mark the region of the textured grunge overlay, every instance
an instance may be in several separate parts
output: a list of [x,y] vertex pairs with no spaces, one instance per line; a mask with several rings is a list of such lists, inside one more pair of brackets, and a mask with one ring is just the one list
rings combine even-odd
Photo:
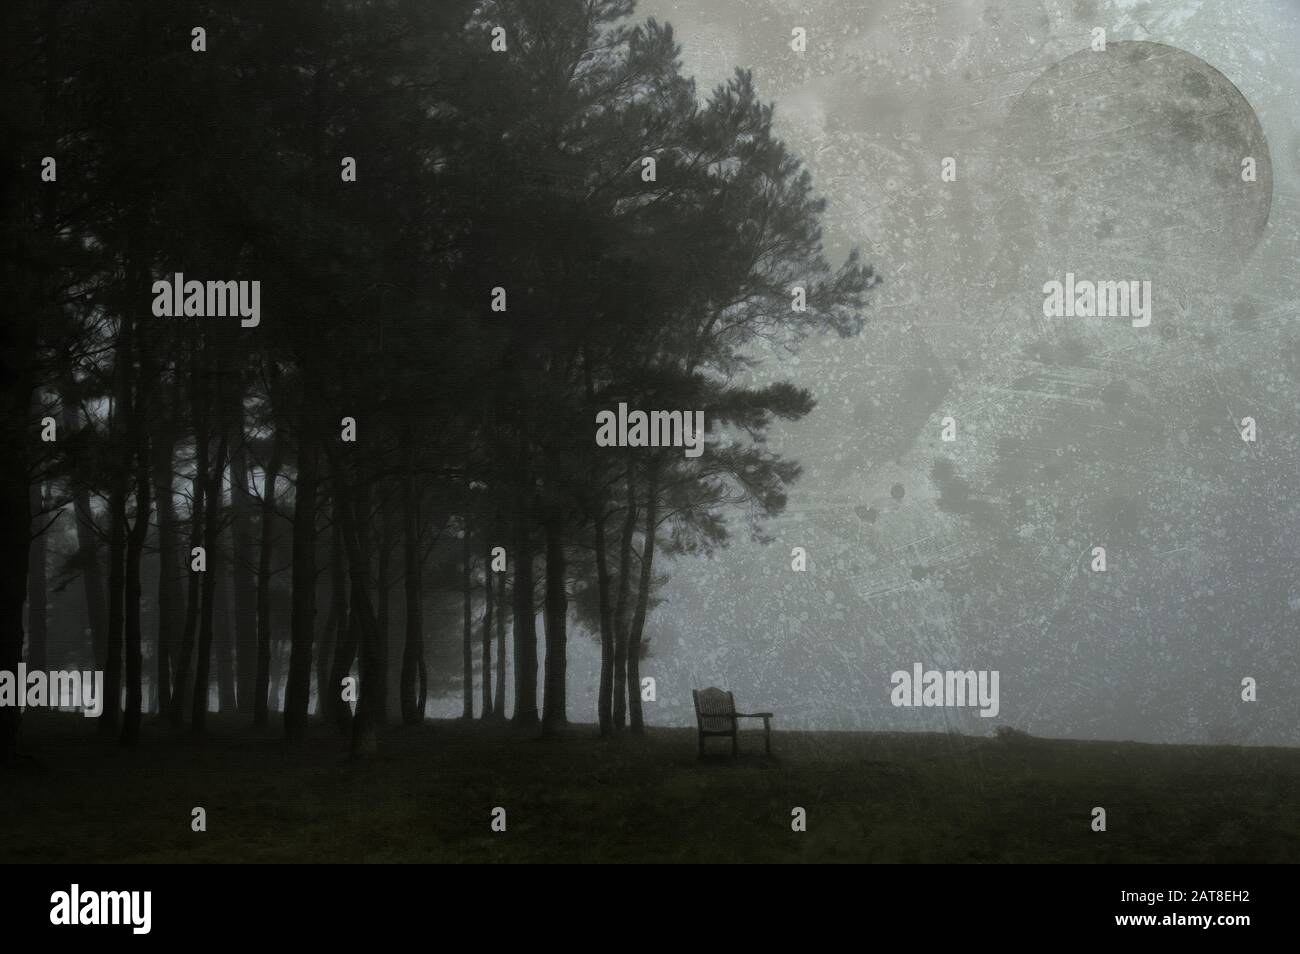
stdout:
[[[751,687],[798,727],[991,730],[974,709],[892,707],[887,676],[920,660],[936,668],[1001,670],[1001,721],[1037,735],[1172,742],[1296,745],[1300,740],[1300,580],[1297,576],[1300,404],[1297,253],[1300,249],[1300,67],[1296,7],[1280,0],[1239,6],[1209,2],[798,2],[649,0],[639,9],[676,25],[686,67],[705,89],[743,63],[776,106],[776,130],[798,149],[828,200],[824,238],[832,251],[860,243],[883,278],[860,338],[812,341],[793,359],[773,353],[757,371],[813,388],[818,410],[771,440],[805,466],[786,513],[769,525],[770,547],[739,538],[709,561],[676,562],[662,605],[647,628],[661,697],[655,712],[689,722],[692,677]],[[1070,273],[1091,280],[1150,280],[1155,311],[1148,328],[1108,319],[1044,319],[1042,284]],[[807,53],[790,56],[790,28],[808,27]],[[790,573],[791,547],[807,548],[808,572]],[[1242,703],[1242,679],[1259,679],[1258,703]],[[1106,547],[1107,571],[1091,571],[1093,547]],[[956,180],[940,181],[942,158],[956,159]],[[941,441],[942,419],[955,418],[956,441]],[[1240,177],[1245,156],[1258,164],[1254,183]],[[1106,29],[1106,51],[1092,50],[1093,28]],[[1244,417],[1257,422],[1257,440],[1242,440]]]
[[[1024,738],[1294,748],[1300,744],[1300,7],[1293,0],[336,0],[108,5],[17,0],[0,17],[0,761],[39,758],[42,737],[58,762],[91,734],[125,746],[245,731],[259,741],[337,742],[357,757],[484,745],[464,770],[481,773],[526,732],[593,745],[565,751],[628,759],[606,740],[641,735],[694,773],[694,745],[947,745],[1018,759]],[[526,799],[503,784],[466,786],[479,827],[504,834]],[[172,805],[193,834],[231,831],[205,792]],[[229,748],[159,748],[177,759],[228,757]]]

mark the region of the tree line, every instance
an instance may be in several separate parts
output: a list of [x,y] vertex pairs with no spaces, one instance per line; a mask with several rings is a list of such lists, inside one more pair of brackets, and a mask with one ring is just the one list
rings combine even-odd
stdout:
[[[269,725],[277,646],[287,645],[282,731],[293,740],[306,733],[314,685],[320,711],[365,752],[384,723],[421,721],[430,689],[426,620],[459,630],[463,715],[505,719],[507,680],[513,680],[513,724],[550,731],[566,722],[567,641],[572,627],[600,641],[599,731],[642,730],[639,666],[664,554],[706,553],[728,541],[728,512],[759,518],[780,511],[800,467],[765,446],[772,422],[806,416],[814,395],[785,381],[756,388],[743,382],[765,347],[796,348],[809,334],[857,334],[875,274],[856,255],[833,267],[820,246],[821,200],[799,158],[772,133],[772,112],[744,70],[703,96],[682,72],[671,27],[634,18],[633,0],[443,0],[127,3],[17,0],[4,8],[2,377],[0,456],[0,669],[45,668],[50,584],[81,590],[94,665],[106,674],[101,732],[132,744],[147,710],[202,733],[214,684],[222,706]],[[597,447],[595,415],[622,402],[637,409],[703,409],[710,441],[697,459],[671,447]],[[195,280],[261,281],[261,319],[154,316],[152,284],[178,273]],[[19,714],[0,708],[0,752],[12,752]],[[355,714],[338,689],[354,667],[360,678]],[[60,531],[74,542],[60,561],[48,543]]]

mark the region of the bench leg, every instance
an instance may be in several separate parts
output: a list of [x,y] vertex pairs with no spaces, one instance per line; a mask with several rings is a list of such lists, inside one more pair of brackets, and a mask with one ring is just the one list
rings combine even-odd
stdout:
[[770,741],[770,720],[766,717],[764,718],[765,738],[765,756],[770,756],[771,752]]
[[732,742],[732,748],[733,758],[738,757],[738,732],[733,731],[731,738]]
[[700,733],[698,742],[699,752],[699,757],[703,758],[705,751],[705,742],[703,733]]

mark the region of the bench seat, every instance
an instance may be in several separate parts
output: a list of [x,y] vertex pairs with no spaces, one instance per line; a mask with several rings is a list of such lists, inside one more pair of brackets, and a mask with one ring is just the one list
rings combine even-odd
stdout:
[[764,724],[764,734],[765,754],[771,756],[771,720],[775,717],[773,712],[761,712],[745,713],[736,711],[733,693],[714,687],[692,690],[698,728],[699,754],[703,757],[706,737],[729,737],[732,741],[733,758],[738,752],[738,726],[740,718],[762,719]]

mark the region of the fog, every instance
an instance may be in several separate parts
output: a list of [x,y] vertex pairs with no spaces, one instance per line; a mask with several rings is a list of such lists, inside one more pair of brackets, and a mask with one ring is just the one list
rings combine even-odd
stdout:
[[[797,356],[769,354],[754,379],[788,378],[817,395],[819,408],[774,443],[805,466],[784,516],[768,525],[769,544],[754,543],[739,513],[731,546],[711,559],[684,557],[662,565],[672,578],[646,629],[657,700],[646,708],[651,723],[692,723],[690,688],[715,684],[734,690],[740,707],[775,709],[778,727],[945,729],[988,735],[1000,723],[1045,736],[1197,743],[1288,744],[1300,742],[1297,417],[1300,356],[1296,331],[1300,118],[1297,8],[1278,1],[1240,7],[1216,3],[648,2],[638,12],[672,22],[702,95],[738,65],[753,69],[760,94],[776,104],[776,128],[806,161],[827,200],[825,243],[840,256],[857,243],[884,277],[860,339],[814,341]],[[1153,321],[1144,329],[1119,319],[1044,319],[1042,284],[1069,271],[1087,279],[1153,281]],[[919,662],[934,668],[1001,671],[1001,710],[995,719],[971,709],[893,707],[889,674]],[[592,641],[571,640],[571,704],[580,712],[594,699],[598,651]],[[808,52],[790,51],[791,29],[808,28]],[[1257,181],[1240,182],[1242,156],[1257,158]],[[1108,52],[1089,50],[1094,25],[1107,29]],[[957,159],[957,181],[940,182],[941,158]],[[791,570],[792,547],[807,549],[807,572]],[[1258,680],[1258,702],[1241,701],[1244,678]],[[1106,547],[1107,571],[1093,572],[1093,547]],[[943,417],[955,418],[956,441],[940,440]],[[1253,444],[1239,434],[1248,415],[1259,428]]]

